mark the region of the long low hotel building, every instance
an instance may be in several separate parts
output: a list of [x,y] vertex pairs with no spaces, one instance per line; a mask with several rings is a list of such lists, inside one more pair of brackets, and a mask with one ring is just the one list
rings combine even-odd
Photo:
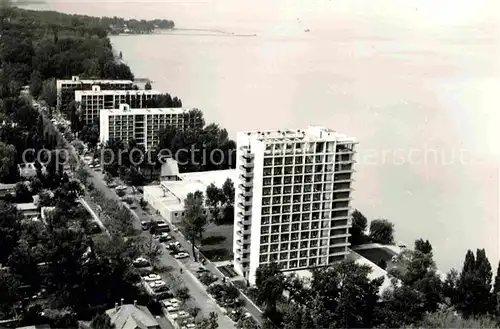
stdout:
[[134,90],[134,82],[131,80],[113,80],[91,79],[81,79],[77,76],[73,76],[72,79],[67,79],[57,80],[56,84],[57,100],[57,107],[60,109],[65,107],[75,100],[75,91],[80,90],[92,90],[92,86],[100,86],[100,89],[115,90]]
[[91,90],[85,90],[75,91],[75,100],[79,105],[82,121],[86,124],[92,124],[99,121],[99,111],[105,109],[111,110],[112,109],[118,109],[120,104],[127,104],[134,109],[146,107],[148,101],[162,94],[161,92],[154,90],[104,90],[98,85],[94,85]]
[[138,144],[144,146],[146,151],[157,145],[159,141],[159,132],[163,129],[169,126],[175,127],[178,129],[185,129],[188,124],[192,124],[189,118],[190,109],[182,108],[141,108],[143,109],[132,108],[127,104],[120,104],[118,109],[100,110],[100,142],[104,143],[112,139],[119,139],[125,142],[133,138]]
[[348,253],[352,189],[355,139],[326,128],[312,126],[304,130],[280,130],[253,132],[242,132],[237,134],[237,164],[238,178],[236,182],[234,239],[233,248],[235,270],[254,285],[256,272],[259,265],[274,262],[278,263],[284,271],[296,271],[329,265],[345,258]]

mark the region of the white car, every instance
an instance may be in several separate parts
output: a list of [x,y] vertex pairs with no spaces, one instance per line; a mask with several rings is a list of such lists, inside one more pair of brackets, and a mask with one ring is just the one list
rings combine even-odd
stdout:
[[162,280],[158,280],[156,281],[150,282],[148,283],[151,288],[156,289],[162,288],[166,286],[166,282]]
[[144,281],[151,282],[157,281],[161,280],[161,277],[159,275],[155,274],[149,274],[148,276],[144,276],[143,279]]
[[149,266],[150,264],[148,260],[142,257],[139,257],[133,261],[133,265],[137,267],[142,267]]
[[397,247],[402,248],[402,249],[407,248],[406,244],[402,242],[398,242],[396,245]]
[[168,248],[177,248],[181,247],[180,242],[176,241],[177,242],[172,242],[168,244]]
[[180,252],[182,253],[179,253],[173,256],[177,259],[181,259],[189,257],[189,254],[184,252]]
[[177,312],[179,309],[179,305],[170,305],[166,307],[167,311],[170,312]]

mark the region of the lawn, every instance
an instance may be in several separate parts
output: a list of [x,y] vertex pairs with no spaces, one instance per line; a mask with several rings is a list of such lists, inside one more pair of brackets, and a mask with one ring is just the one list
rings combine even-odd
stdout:
[[209,224],[204,232],[200,250],[206,257],[212,261],[217,261],[230,260],[234,257],[232,256],[233,240],[233,225],[221,225]]
[[384,247],[380,248],[375,248],[367,249],[355,250],[356,252],[357,253],[366,258],[372,262],[376,264],[378,264],[382,258],[386,263],[389,263],[394,255],[397,255],[392,251]]

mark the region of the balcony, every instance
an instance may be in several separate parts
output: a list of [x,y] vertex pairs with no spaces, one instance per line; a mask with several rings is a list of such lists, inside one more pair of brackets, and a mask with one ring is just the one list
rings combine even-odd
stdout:
[[[243,231],[243,233],[248,234],[250,233],[251,229],[250,224],[245,224],[241,222],[237,222],[237,224],[241,231]],[[247,228],[244,227],[247,226]]]
[[253,178],[254,174],[253,175],[253,171],[248,171],[246,170],[241,172],[241,177],[246,180],[249,179]]
[[241,213],[245,216],[248,216],[252,214],[252,211],[250,207],[246,206],[242,203],[240,203],[242,202],[238,203],[238,207],[241,209]]
[[237,216],[242,220],[238,221],[238,223],[242,223],[244,225],[249,225],[251,224],[251,220],[250,216],[246,215],[241,211],[237,213]]
[[253,161],[254,156],[251,152],[247,151],[242,151],[241,158],[242,162],[244,163],[248,163]]
[[240,169],[243,170],[247,170],[249,171],[253,169],[254,167],[254,163],[252,162],[244,162],[241,166],[240,164]]
[[252,182],[251,177],[247,177],[243,175],[240,175],[239,178],[242,184],[247,187],[251,187],[252,186]]
[[352,176],[349,174],[336,174],[334,177],[336,183],[345,182],[349,182],[353,181]]

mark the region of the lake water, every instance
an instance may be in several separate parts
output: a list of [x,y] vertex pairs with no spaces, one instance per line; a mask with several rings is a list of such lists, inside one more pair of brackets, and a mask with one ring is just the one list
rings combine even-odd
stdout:
[[435,257],[441,270],[461,266],[466,250],[470,248],[486,248],[495,269],[499,258],[499,132],[500,59],[498,5],[493,1],[463,3],[452,1],[348,1],[220,0],[198,1],[52,1],[45,7],[66,12],[151,19],[156,18],[173,19],[179,29],[221,30],[228,34],[244,34],[257,36],[242,37],[184,30],[162,35],[112,37],[112,42],[137,77],[147,77],[154,81],[153,88],[181,97],[185,106],[202,108],[208,121],[217,121],[234,136],[238,130],[297,127],[320,124],[357,137],[360,144],[353,204],[370,218],[384,217],[396,224],[396,239],[410,244],[418,237],[429,238],[435,249]]

